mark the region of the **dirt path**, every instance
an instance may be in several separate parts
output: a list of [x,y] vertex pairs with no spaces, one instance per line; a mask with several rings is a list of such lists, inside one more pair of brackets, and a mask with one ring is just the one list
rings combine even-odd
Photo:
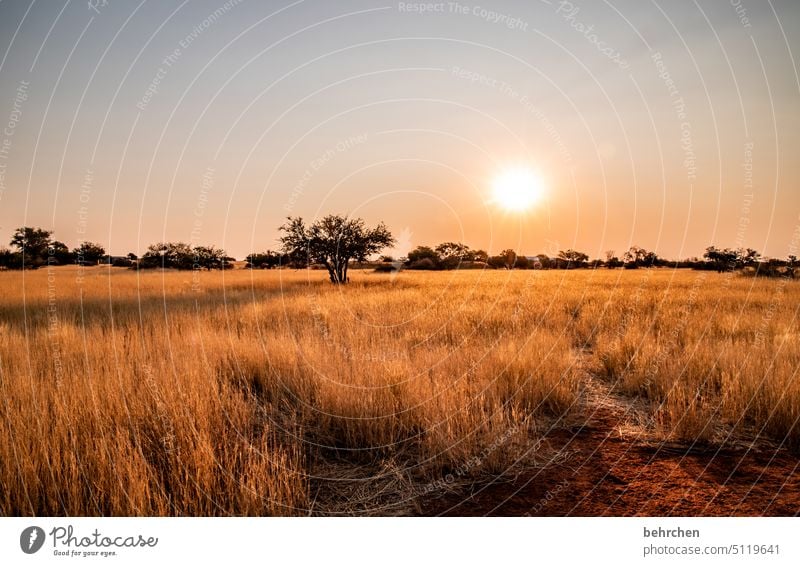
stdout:
[[587,374],[586,385],[580,396],[585,422],[568,429],[555,429],[546,434],[544,444],[548,452],[559,455],[551,464],[521,473],[511,482],[497,481],[469,493],[423,502],[425,515],[576,516],[727,516],[800,515],[800,458],[786,451],[769,446],[716,449],[696,448],[686,445],[658,442],[644,427],[644,413],[629,399],[613,394],[607,385]]

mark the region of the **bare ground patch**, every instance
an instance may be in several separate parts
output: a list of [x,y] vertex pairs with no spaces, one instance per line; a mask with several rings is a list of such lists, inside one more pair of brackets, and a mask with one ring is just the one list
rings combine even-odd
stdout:
[[800,514],[800,460],[796,454],[765,440],[753,443],[742,438],[730,439],[723,447],[660,440],[642,401],[614,393],[608,384],[587,373],[580,398],[582,419],[570,427],[553,429],[542,439],[549,452],[561,454],[563,458],[545,466],[519,474],[512,482],[490,482],[478,489],[423,503],[423,513],[427,515],[512,516],[793,516]]

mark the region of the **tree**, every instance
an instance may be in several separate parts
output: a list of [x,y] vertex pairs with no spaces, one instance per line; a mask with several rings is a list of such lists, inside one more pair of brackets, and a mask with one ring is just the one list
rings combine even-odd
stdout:
[[286,223],[279,228],[284,234],[280,239],[285,253],[307,258],[309,262],[323,264],[328,271],[330,281],[335,284],[343,284],[348,282],[347,274],[350,260],[366,261],[368,257],[395,243],[394,239],[387,227],[382,223],[373,228],[367,228],[363,219],[351,219],[341,215],[328,215],[307,227],[301,217],[288,217]]
[[74,255],[78,264],[85,265],[96,265],[101,258],[106,254],[105,248],[100,244],[87,241],[83,241],[81,245],[73,250]]
[[123,267],[132,268],[136,266],[135,262],[126,256],[106,256],[112,267]]
[[485,263],[488,262],[489,257],[488,253],[484,250],[477,250],[472,253],[472,261],[481,262]]
[[440,258],[439,254],[433,249],[427,246],[419,246],[408,253],[407,259],[412,262],[427,258],[438,262]]
[[548,269],[552,268],[557,267],[556,262],[543,252],[534,256],[538,259],[534,263],[539,267],[543,269]]
[[559,252],[558,258],[567,263],[567,269],[574,267],[582,267],[588,261],[589,257],[587,254],[571,249],[565,251],[563,250]]
[[180,269],[186,270],[192,269],[194,261],[192,248],[187,244],[180,242],[175,243],[165,242],[160,243],[151,244],[141,258],[140,266],[146,268],[152,268],[156,267]]
[[247,268],[271,269],[280,266],[282,263],[289,264],[289,257],[270,250],[265,251],[267,252],[257,253],[252,253],[245,258]]
[[408,253],[407,260],[408,266],[412,269],[436,269],[440,266],[441,259],[438,253],[433,249],[427,246],[419,246]]
[[623,255],[624,262],[627,264],[634,264],[635,267],[638,267],[640,255],[645,251],[637,246],[631,246]]
[[503,260],[504,265],[506,269],[513,269],[517,261],[517,256],[516,252],[512,249],[504,249],[500,254],[500,256]]
[[67,246],[62,242],[55,240],[50,243],[47,250],[47,265],[63,265],[73,263],[74,259],[74,255],[69,250]]
[[623,256],[627,268],[636,268],[644,266],[651,267],[657,265],[660,261],[660,259],[655,252],[647,251],[646,249],[636,246],[632,246]]
[[458,267],[460,263],[468,261],[473,261],[474,253],[465,244],[453,242],[446,242],[438,245],[435,249],[440,258],[440,262],[445,269],[453,269]]
[[499,255],[490,257],[486,260],[489,266],[495,269],[513,269],[516,267],[523,268],[527,268],[528,266],[527,258],[520,256],[512,249],[504,249]]
[[215,269],[226,269],[232,267],[232,262],[236,260],[228,256],[224,250],[212,246],[197,246],[192,249],[193,255],[193,268],[210,270]]
[[150,245],[139,261],[139,268],[153,268],[158,267],[182,270],[201,269],[228,269],[233,267],[234,258],[228,256],[224,250],[211,246],[198,246],[194,247],[182,242],[165,242]]
[[499,255],[495,256],[490,256],[487,261],[490,268],[497,269],[505,269],[506,265],[505,258]]
[[730,271],[736,268],[738,256],[737,252],[727,248],[723,249],[719,249],[712,245],[712,246],[707,247],[703,257],[710,263],[711,263],[718,272]]
[[610,269],[619,267],[623,265],[623,263],[615,254],[614,250],[609,250],[605,252],[606,259],[605,262],[606,267]]
[[413,262],[409,264],[409,269],[422,270],[437,270],[441,268],[429,257],[423,257],[423,258]]
[[15,230],[10,241],[10,245],[16,248],[22,255],[23,264],[27,264],[33,267],[39,267],[45,263],[48,250],[51,244],[52,231],[37,228],[27,227],[22,227]]
[[761,259],[761,254],[757,250],[750,248],[745,249],[741,248],[737,250],[737,262],[742,266],[753,266],[757,264]]
[[0,269],[19,269],[22,265],[22,257],[20,252],[13,252],[7,248],[3,247],[0,250]]

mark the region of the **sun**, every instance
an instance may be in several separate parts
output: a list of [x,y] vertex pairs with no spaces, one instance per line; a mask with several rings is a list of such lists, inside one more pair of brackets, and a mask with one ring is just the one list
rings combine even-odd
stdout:
[[509,211],[525,211],[542,199],[544,187],[541,177],[527,168],[514,168],[503,172],[495,178],[492,186],[493,196],[491,201]]

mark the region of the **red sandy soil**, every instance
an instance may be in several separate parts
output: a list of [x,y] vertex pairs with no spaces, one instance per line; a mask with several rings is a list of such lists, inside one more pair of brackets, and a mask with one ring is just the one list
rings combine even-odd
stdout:
[[591,415],[587,423],[572,430],[557,429],[547,434],[544,441],[548,451],[562,456],[545,465],[521,473],[512,480],[498,480],[466,494],[453,494],[440,499],[422,502],[423,515],[498,516],[795,516],[800,514],[800,456],[774,446],[762,445],[727,448],[702,447],[655,442],[622,432],[628,427],[628,409],[606,390],[599,402],[596,394],[591,394],[586,407]]

